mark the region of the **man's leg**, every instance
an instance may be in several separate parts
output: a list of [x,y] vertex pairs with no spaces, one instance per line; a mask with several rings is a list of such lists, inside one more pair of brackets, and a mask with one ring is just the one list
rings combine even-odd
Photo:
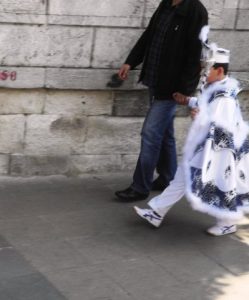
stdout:
[[159,158],[156,169],[159,176],[158,177],[153,183],[153,189],[156,190],[163,190],[168,186],[170,181],[172,181],[175,175],[177,166],[177,161],[176,146],[174,134],[174,119],[173,117],[168,127],[165,132],[160,152]]
[[168,187],[160,195],[155,197],[148,202],[150,209],[142,209],[137,207],[133,207],[138,215],[156,227],[159,227],[164,217],[171,207],[183,197],[185,192],[185,185],[184,174],[183,170],[181,166],[179,166],[176,173],[175,177],[170,183]]
[[[137,191],[141,193],[148,194],[151,189],[153,178],[154,171],[158,163],[160,153],[163,141],[165,134],[169,127],[173,126],[173,121],[175,113],[176,105],[174,101],[170,100],[163,100],[159,101],[155,100],[152,104],[144,123],[141,135],[142,137],[140,154],[138,160],[136,168],[134,173],[133,180],[132,188]],[[175,157],[170,157],[170,156],[166,158],[170,161],[171,159],[175,160]],[[171,155],[171,151],[167,154]]]

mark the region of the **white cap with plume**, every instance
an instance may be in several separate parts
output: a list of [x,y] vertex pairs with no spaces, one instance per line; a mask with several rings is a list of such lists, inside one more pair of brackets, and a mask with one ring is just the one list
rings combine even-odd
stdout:
[[217,63],[229,63],[230,59],[230,51],[226,49],[220,48],[214,43],[209,44],[208,42],[209,26],[207,25],[202,28],[202,29],[200,33],[199,38],[201,40],[203,47],[202,55],[202,59],[206,62],[214,64]]

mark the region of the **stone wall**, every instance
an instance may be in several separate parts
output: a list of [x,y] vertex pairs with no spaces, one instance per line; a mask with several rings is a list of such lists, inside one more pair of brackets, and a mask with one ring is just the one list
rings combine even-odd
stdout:
[[[152,13],[158,4],[159,0],[5,0],[1,0],[0,5],[0,168],[0,174],[24,176],[58,174],[75,175],[86,172],[100,172],[133,169],[139,148],[141,127],[148,104],[147,91],[140,85],[136,84],[139,71],[133,71],[128,80],[119,88],[108,88],[107,83],[125,58],[132,46],[146,26]],[[249,87],[249,57],[248,53],[249,43],[249,0],[202,0],[210,12],[211,38],[232,51],[231,70],[241,81],[247,91]],[[179,155],[189,123],[188,113],[185,108],[179,107],[176,119],[177,146]],[[242,106],[245,113],[249,118],[248,98],[249,94],[246,90],[241,96]]]

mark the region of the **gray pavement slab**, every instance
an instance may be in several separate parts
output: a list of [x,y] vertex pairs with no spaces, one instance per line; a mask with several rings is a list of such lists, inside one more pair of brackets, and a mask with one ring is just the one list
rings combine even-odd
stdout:
[[[160,228],[156,229],[134,214],[133,204],[116,201],[114,191],[128,186],[131,174],[105,174],[103,175],[86,175],[76,178],[67,178],[63,176],[57,176],[29,178],[0,178],[0,300],[148,300],[234,300],[233,295],[240,300],[249,299],[249,245],[248,238],[249,220],[243,224],[237,234],[218,238],[205,235],[204,230],[214,222],[213,218],[193,211],[184,199],[171,209]],[[146,200],[135,204],[142,207],[146,205]]]

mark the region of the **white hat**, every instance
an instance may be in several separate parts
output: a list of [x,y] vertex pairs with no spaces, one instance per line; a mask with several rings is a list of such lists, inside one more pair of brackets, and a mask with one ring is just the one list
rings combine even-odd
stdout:
[[213,59],[215,63],[221,63],[228,64],[230,60],[230,51],[226,49],[221,48],[217,48],[217,50],[215,51],[213,55]]
[[207,39],[209,31],[209,26],[204,26],[202,29],[199,37],[202,43],[203,47],[202,56],[202,60],[212,64],[219,63],[229,63],[230,59],[230,51],[226,49],[220,48],[214,43],[209,44],[207,41]]

